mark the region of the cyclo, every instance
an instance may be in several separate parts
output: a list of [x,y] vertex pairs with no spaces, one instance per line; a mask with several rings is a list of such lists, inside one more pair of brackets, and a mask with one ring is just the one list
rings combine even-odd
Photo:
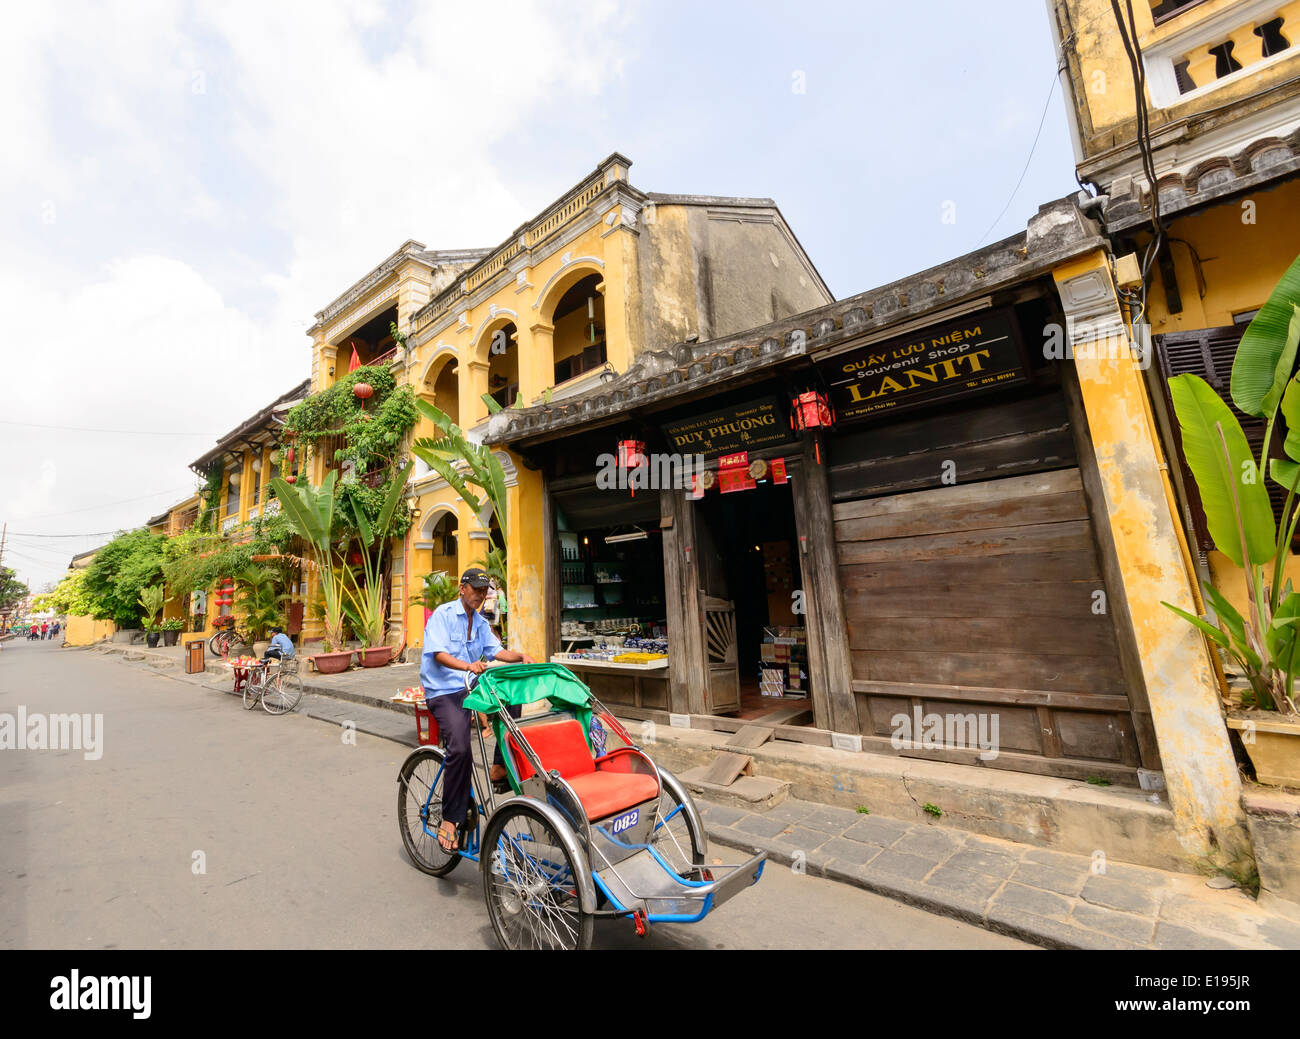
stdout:
[[[398,778],[398,819],[405,849],[417,868],[432,876],[447,876],[463,857],[479,864],[487,906],[498,941],[506,948],[588,948],[596,917],[628,917],[643,936],[649,924],[665,922],[695,923],[761,877],[766,856],[763,852],[734,867],[705,864],[706,840],[701,817],[687,790],[672,774],[656,766],[613,715],[572,672],[558,664],[516,664],[489,668],[473,687],[463,706],[488,715],[505,761],[509,793],[498,801],[488,776],[485,742],[478,726],[470,805],[459,830],[459,850],[443,852],[436,839],[441,817],[444,747],[430,745],[416,748],[403,763]],[[524,705],[548,699],[548,712],[516,721],[503,708]]]

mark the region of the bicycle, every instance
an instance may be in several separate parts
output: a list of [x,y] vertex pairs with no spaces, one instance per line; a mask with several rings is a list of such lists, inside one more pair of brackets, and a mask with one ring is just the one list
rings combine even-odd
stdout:
[[250,673],[243,691],[243,702],[246,710],[252,710],[260,702],[266,712],[273,715],[280,715],[294,710],[301,700],[303,693],[303,685],[297,673],[296,660],[280,660],[273,674],[270,667],[271,661],[263,661],[249,667]]
[[208,641],[209,651],[225,659],[234,645],[253,646],[253,640],[249,633],[237,631],[233,619],[230,623],[213,634]]

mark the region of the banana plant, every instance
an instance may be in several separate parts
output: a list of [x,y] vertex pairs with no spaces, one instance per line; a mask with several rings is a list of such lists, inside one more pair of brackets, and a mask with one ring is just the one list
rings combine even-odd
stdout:
[[282,513],[291,527],[307,546],[310,566],[321,575],[321,600],[319,613],[324,630],[324,650],[329,653],[343,646],[343,632],[345,597],[345,568],[337,558],[331,538],[331,531],[339,495],[336,471],[331,469],[318,489],[305,482],[291,485],[278,477],[271,480],[270,484],[281,504]]
[[448,415],[427,401],[417,399],[416,408],[435,424],[441,436],[417,439],[412,446],[412,453],[425,462],[467,503],[491,538],[492,533],[487,523],[492,515],[496,515],[500,536],[497,546],[504,553],[507,540],[508,521],[505,476],[501,464],[489,447],[473,443]]
[[[387,611],[387,600],[382,579],[383,552],[394,514],[403,495],[406,481],[413,467],[409,461],[399,475],[392,481],[375,523],[371,525],[362,506],[354,499],[348,499],[359,537],[365,583],[359,582],[350,568],[344,568],[344,609],[364,647],[382,645]],[[372,553],[372,548],[377,542],[378,550]]]
[[[1293,377],[1300,340],[1300,260],[1296,259],[1243,335],[1234,360],[1230,387],[1233,401],[1242,412],[1266,420],[1266,435],[1257,461],[1234,414],[1202,378],[1188,373],[1169,380],[1170,391],[1180,426],[1184,453],[1196,481],[1214,544],[1245,573],[1248,607],[1245,616],[1210,582],[1204,582],[1205,599],[1214,612],[1217,625],[1166,602],[1162,604],[1195,626],[1239,664],[1251,687],[1257,707],[1298,714],[1293,689],[1300,665],[1300,596],[1282,576],[1300,515],[1300,375]],[[1275,520],[1264,480],[1266,475],[1288,491],[1279,525]],[[1288,459],[1267,459],[1279,411],[1288,426],[1282,448]]]
[[164,591],[162,585],[153,585],[142,588],[137,602],[144,610],[147,627],[152,630],[156,627],[159,615],[163,609],[164,597]]

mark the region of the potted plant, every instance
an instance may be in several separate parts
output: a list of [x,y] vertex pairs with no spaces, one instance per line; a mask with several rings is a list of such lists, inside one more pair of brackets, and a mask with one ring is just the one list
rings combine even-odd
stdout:
[[138,601],[144,612],[147,633],[146,641],[149,648],[156,648],[161,637],[161,632],[157,622],[163,608],[164,596],[163,588],[159,585],[151,585],[142,589]]
[[275,573],[268,568],[259,566],[246,568],[236,576],[240,590],[239,605],[244,615],[244,626],[252,637],[254,655],[261,657],[269,646],[269,629],[273,626],[284,627],[283,603],[289,599],[291,595],[279,591]]
[[[1210,533],[1217,548],[1244,572],[1248,606],[1244,614],[1208,581],[1204,585],[1206,601],[1214,611],[1216,624],[1164,603],[1195,626],[1237,663],[1249,685],[1240,707],[1230,709],[1227,726],[1239,731],[1260,783],[1300,787],[1300,715],[1294,699],[1295,678],[1300,671],[1300,595],[1283,576],[1300,513],[1300,376],[1292,377],[1300,341],[1300,261],[1298,257],[1242,336],[1233,365],[1230,385],[1233,402],[1243,413],[1265,418],[1267,431],[1257,462],[1233,413],[1205,381],[1189,373],[1170,379],[1169,386],[1181,429],[1184,452],[1200,493]],[[1276,523],[1264,481],[1263,473],[1288,490],[1280,522]],[[1275,459],[1265,468],[1279,410],[1287,426],[1282,447],[1288,459]]]
[[390,484],[374,526],[369,521],[362,506],[354,499],[349,500],[361,547],[360,555],[364,581],[359,581],[351,568],[345,568],[345,610],[362,644],[358,656],[364,667],[384,666],[391,659],[393,647],[383,645],[388,605],[382,578],[382,561],[392,517],[403,494],[405,483],[414,464],[409,462]]
[[426,575],[423,580],[423,587],[420,593],[410,598],[410,603],[422,603],[425,611],[424,619],[426,624],[433,611],[439,606],[458,598],[458,585],[455,578],[445,571],[437,571]]
[[336,470],[331,470],[318,489],[305,480],[301,485],[291,484],[280,478],[272,479],[271,485],[282,504],[282,512],[289,524],[306,545],[310,558],[299,561],[321,576],[320,601],[312,607],[321,619],[324,630],[324,652],[311,656],[317,671],[323,674],[339,673],[347,669],[352,655],[350,650],[343,649],[344,599],[344,566],[336,557],[332,536],[332,527],[339,491]]
[[179,635],[184,626],[184,621],[179,618],[174,618],[163,621],[161,626],[163,638],[163,642],[165,646],[175,646],[178,641]]

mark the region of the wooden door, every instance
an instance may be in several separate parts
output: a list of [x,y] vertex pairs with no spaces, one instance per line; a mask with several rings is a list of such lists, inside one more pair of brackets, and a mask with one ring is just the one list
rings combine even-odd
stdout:
[[715,714],[740,710],[737,639],[734,602],[714,597],[703,593],[701,614],[705,655],[706,693],[708,713]]

